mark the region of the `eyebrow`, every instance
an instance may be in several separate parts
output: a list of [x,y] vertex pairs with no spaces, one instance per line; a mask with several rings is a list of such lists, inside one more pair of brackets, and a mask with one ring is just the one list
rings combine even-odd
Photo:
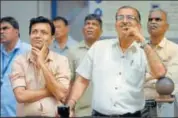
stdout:
[[1,30],[5,30],[11,27],[5,26],[0,28]]

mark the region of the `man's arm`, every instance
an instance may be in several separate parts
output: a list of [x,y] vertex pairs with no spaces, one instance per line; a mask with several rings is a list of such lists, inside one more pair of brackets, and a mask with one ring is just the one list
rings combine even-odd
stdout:
[[[59,81],[57,81],[57,79],[52,73],[46,66],[43,62],[41,65],[42,72],[43,70],[44,77],[46,81],[46,85],[50,92],[55,96],[57,100],[61,101],[62,99],[62,101],[65,100],[66,96],[68,92],[68,87],[66,87]],[[63,69],[68,67],[68,66],[64,64],[62,67],[63,67]],[[67,79],[65,80],[69,81],[69,78],[65,78],[65,76],[64,79]],[[62,62],[60,63],[65,63],[63,62]],[[67,74],[66,77],[68,77]]]
[[129,37],[129,35],[133,37],[132,38],[136,41],[141,43],[142,47],[143,48],[146,55],[147,60],[151,73],[151,74],[153,77],[154,78],[159,79],[161,77],[165,76],[166,72],[166,69],[164,65],[161,61],[159,57],[156,52],[152,49],[150,45],[147,44],[145,39],[144,36],[140,33],[142,32],[138,29],[139,28],[131,27],[128,32],[129,32],[128,35]]
[[46,86],[49,90],[55,97],[58,101],[60,101],[64,102],[68,93],[69,84],[70,80],[70,71],[68,63],[68,59],[61,56],[59,59],[57,54],[56,56],[55,54],[55,59],[56,57],[58,61],[52,60],[55,61],[57,69],[54,70],[57,70],[53,76],[53,74],[47,66],[46,67],[45,60],[50,52],[49,53],[48,44],[45,43],[40,51],[39,49],[38,49],[34,47],[32,49],[33,54],[36,55],[37,59],[37,64],[39,68],[41,68],[42,71],[46,82]]
[[70,107],[71,112],[70,110],[70,116],[73,117],[75,105],[76,103],[83,94],[86,89],[87,88],[89,84],[89,80],[84,78],[85,77],[83,77],[79,75],[75,78],[77,79],[75,80],[73,85],[68,99],[67,104],[67,105],[71,106]]
[[20,56],[15,59],[13,64],[12,65],[12,73],[10,75],[10,79],[12,87],[14,91],[15,96],[18,102],[21,103],[25,103],[34,102],[39,100],[45,97],[51,96],[51,94],[46,88],[38,90],[30,90],[29,87],[29,83],[25,80],[26,76],[25,78],[25,73],[23,67],[23,63],[26,63],[22,61],[24,60],[22,56]]
[[16,98],[19,103],[28,103],[35,102],[43,98],[51,96],[50,92],[45,88],[37,90],[29,90],[24,88],[26,87],[18,87],[14,89],[14,93]]
[[[150,45],[146,44],[144,47],[144,51],[146,55],[148,64],[151,72],[151,74],[154,78],[159,79],[161,77],[165,76],[166,72],[166,69],[164,65],[161,61],[159,57],[156,52],[152,49]],[[146,40],[144,39],[142,39],[142,42]]]

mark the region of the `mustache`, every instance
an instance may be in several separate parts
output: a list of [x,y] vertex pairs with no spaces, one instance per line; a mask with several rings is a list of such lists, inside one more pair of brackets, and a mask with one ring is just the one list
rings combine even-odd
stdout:
[[149,27],[153,27],[157,28],[158,26],[159,25],[155,23],[153,24],[149,24]]
[[133,25],[130,23],[121,23],[120,25],[121,29],[123,27],[131,27]]

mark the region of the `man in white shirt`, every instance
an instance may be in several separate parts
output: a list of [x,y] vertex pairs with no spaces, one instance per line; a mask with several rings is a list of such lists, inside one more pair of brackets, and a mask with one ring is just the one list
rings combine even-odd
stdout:
[[[75,81],[69,98],[67,103],[70,107],[70,116],[73,116],[74,108],[75,104],[82,95],[85,90],[89,84],[90,80],[93,84],[93,91],[92,102],[93,116],[104,116],[109,117],[113,116],[122,117],[141,117],[141,113],[140,110],[144,109],[145,102],[143,89],[143,85],[145,76],[147,69],[146,69],[148,64],[150,68],[151,73],[154,77],[158,79],[165,75],[166,71],[158,56],[146,42],[144,37],[140,32],[141,28],[140,19],[141,21],[140,15],[138,10],[132,7],[128,6],[124,6],[119,8],[116,14],[116,21],[115,25],[118,36],[118,40],[104,40],[96,42],[90,49],[77,69],[78,76]],[[139,42],[142,48],[136,43]]]

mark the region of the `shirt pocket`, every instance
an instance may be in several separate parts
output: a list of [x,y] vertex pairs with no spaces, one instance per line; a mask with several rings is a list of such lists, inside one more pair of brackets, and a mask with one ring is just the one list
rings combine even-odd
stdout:
[[145,72],[145,68],[142,67],[142,66],[138,64],[134,64],[131,66],[130,67],[125,74],[127,84],[132,85],[130,86],[135,87],[139,88],[143,86]]

